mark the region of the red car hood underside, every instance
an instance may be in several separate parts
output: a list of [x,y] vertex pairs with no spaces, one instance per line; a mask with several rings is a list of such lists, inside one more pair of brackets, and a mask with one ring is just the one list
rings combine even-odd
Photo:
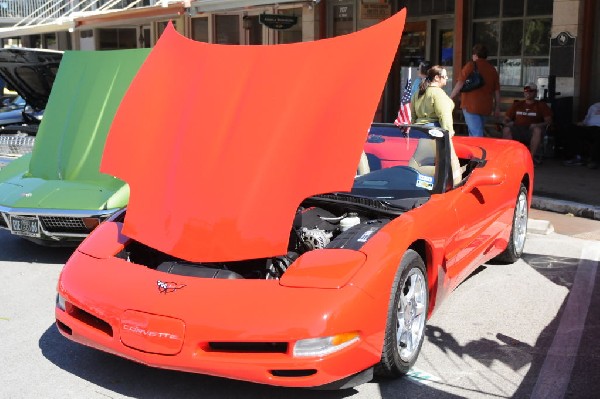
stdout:
[[300,202],[311,195],[335,191],[348,191],[351,187],[365,139],[401,38],[405,17],[405,9],[385,21],[356,33],[318,41],[284,45],[244,46],[214,45],[190,40],[180,35],[169,25],[134,79],[117,112],[107,140],[101,170],[127,181],[132,189],[124,225],[124,234],[158,250],[189,261],[212,262],[269,257],[286,253],[293,218]]

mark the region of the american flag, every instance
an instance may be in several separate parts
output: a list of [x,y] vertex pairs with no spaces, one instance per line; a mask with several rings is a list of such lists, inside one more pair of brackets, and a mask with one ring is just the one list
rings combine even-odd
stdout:
[[397,126],[403,124],[411,124],[411,112],[410,107],[411,93],[411,89],[412,85],[410,75],[409,75],[401,100],[397,118],[393,123]]

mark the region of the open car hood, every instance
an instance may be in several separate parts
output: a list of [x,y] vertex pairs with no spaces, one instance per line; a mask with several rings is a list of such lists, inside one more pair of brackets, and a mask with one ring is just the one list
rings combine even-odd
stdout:
[[[71,51],[65,52],[46,110],[38,131],[29,166],[29,171],[23,178],[38,178],[49,182],[56,181],[68,181],[95,182],[101,186],[119,187],[125,183],[101,172],[99,168],[106,139],[113,118],[126,90],[148,54],[150,49],[134,49],[130,50],[98,51]],[[142,115],[146,111],[141,108],[136,111]]]
[[7,84],[9,88],[15,90],[30,105],[37,111],[44,110],[48,101],[51,91],[63,53],[58,51],[22,48],[4,48],[0,50],[0,76]]
[[[132,188],[123,230],[126,235],[163,252],[192,261],[227,261],[285,255],[293,219],[298,206],[305,198],[319,193],[350,190],[365,140],[401,38],[405,17],[404,10],[379,24],[352,34],[312,42],[266,46],[229,46],[196,42],[179,35],[171,25],[167,28],[133,81],[116,114],[106,144],[101,170],[124,179]],[[161,101],[147,92],[159,86],[165,90],[165,99],[173,98],[179,101]]]

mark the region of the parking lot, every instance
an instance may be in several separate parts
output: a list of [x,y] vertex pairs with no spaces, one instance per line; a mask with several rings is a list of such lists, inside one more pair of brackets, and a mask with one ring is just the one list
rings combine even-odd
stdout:
[[[595,342],[600,333],[598,260],[600,256],[600,242],[553,233],[546,235],[529,234],[523,259],[511,265],[486,265],[481,267],[451,295],[429,322],[422,352],[410,375],[400,380],[371,382],[349,390],[319,392],[318,397],[346,398],[582,398],[595,397],[600,388],[600,350]],[[0,230],[0,278],[2,282],[0,309],[0,354],[0,398],[125,398],[222,398],[235,397],[253,398],[278,397],[301,398],[316,397],[313,390],[279,388],[206,376],[154,369],[74,344],[61,336],[54,325],[54,307],[55,287],[61,268],[73,249],[39,247]]]

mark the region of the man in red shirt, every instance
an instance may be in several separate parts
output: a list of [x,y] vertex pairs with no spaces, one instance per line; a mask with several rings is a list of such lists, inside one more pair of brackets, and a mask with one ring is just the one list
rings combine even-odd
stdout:
[[535,163],[539,164],[541,161],[535,156],[544,132],[552,120],[552,112],[546,103],[535,99],[537,92],[537,86],[533,83],[528,83],[524,88],[524,92],[525,100],[515,102],[507,112],[504,120],[503,137],[507,139],[514,139],[528,145]]
[[[500,86],[498,73],[494,65],[487,61],[488,51],[486,47],[482,44],[474,44],[472,51],[472,62],[468,62],[462,69],[457,79],[457,83],[449,96],[454,100],[460,93],[460,105],[468,128],[469,136],[484,137],[484,127],[492,112],[495,118],[499,118],[500,114]],[[465,82],[470,73],[475,69],[475,63],[484,83],[483,86],[477,89],[467,92],[461,92]]]

